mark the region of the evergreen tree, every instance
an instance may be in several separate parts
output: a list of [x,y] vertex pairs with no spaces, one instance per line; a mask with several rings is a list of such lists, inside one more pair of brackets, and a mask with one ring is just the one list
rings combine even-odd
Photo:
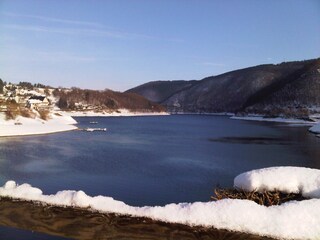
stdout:
[[0,94],[3,94],[3,87],[5,86],[5,82],[3,82],[3,81],[0,77]]

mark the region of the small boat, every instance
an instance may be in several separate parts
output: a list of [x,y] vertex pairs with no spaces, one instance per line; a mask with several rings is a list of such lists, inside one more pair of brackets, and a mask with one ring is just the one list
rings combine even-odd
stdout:
[[85,130],[83,131],[91,132],[98,131],[102,131],[106,132],[107,130],[107,128],[86,128],[82,130]]
[[93,124],[98,124],[98,122],[96,121],[91,121],[88,123]]

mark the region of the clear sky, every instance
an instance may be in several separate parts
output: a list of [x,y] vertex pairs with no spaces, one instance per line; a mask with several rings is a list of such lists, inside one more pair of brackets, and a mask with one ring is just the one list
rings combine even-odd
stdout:
[[29,81],[33,83],[38,82],[55,86],[76,86],[84,88],[99,89],[107,88],[122,91],[146,82],[156,80],[185,80],[198,79],[236,69],[267,63],[279,63],[285,61],[300,60],[320,57],[320,0],[242,0],[227,0],[223,1],[205,0],[111,0],[90,1],[72,0],[0,0],[0,78],[10,82]]

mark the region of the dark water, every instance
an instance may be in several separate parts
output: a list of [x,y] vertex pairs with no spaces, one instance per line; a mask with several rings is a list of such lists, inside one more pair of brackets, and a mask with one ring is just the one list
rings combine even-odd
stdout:
[[[190,115],[175,115],[171,116],[145,117],[76,118],[80,128],[89,127],[109,128],[107,132],[92,132],[76,131],[40,136],[0,138],[0,185],[11,179],[19,183],[26,182],[42,189],[46,195],[65,189],[83,190],[90,195],[106,195],[133,205],[162,205],[167,203],[176,202],[208,201],[216,185],[231,187],[235,176],[241,172],[257,168],[273,166],[300,166],[320,168],[320,139],[307,131],[308,127],[294,127],[284,124],[232,120],[227,117]],[[90,124],[89,121],[97,121],[99,124]]]

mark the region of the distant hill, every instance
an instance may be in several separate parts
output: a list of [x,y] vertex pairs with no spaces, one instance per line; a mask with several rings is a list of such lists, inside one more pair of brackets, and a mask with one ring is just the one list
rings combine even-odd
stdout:
[[139,94],[150,100],[164,105],[169,111],[176,112],[245,112],[269,114],[303,115],[309,111],[320,111],[320,59],[314,59],[312,60],[289,62],[274,65],[272,64],[261,65],[229,72],[216,76],[208,77],[198,81],[162,81],[150,82],[126,91]]

